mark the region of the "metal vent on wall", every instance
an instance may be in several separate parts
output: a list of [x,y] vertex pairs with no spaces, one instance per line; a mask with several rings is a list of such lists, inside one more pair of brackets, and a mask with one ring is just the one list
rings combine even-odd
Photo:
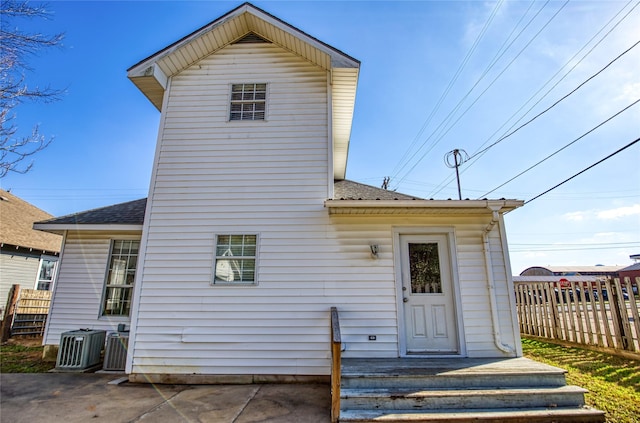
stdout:
[[103,370],[117,371],[121,371],[125,370],[127,352],[129,336],[129,333],[111,333],[107,338],[105,350],[105,354],[103,366]]
[[81,329],[63,333],[61,336],[56,365],[56,369],[61,370],[84,370],[99,365],[101,361],[101,352],[105,343],[106,331],[102,330],[97,330]]
[[248,34],[232,43],[234,44],[247,43],[269,43],[271,42],[267,40],[254,33],[248,33]]

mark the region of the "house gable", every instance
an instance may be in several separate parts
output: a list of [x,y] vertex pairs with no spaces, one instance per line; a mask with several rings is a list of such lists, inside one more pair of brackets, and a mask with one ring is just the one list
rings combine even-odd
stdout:
[[250,4],[246,3],[162,50],[143,60],[128,70],[128,77],[158,109],[162,111],[163,98],[170,79],[206,57],[219,51],[251,34],[274,44],[329,72],[331,91],[331,133],[333,145],[333,176],[337,179],[345,179],[346,167],[360,61],[349,56]]

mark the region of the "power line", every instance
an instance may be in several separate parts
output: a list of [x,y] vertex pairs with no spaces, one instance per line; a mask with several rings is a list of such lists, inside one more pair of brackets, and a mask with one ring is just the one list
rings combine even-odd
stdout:
[[[417,166],[433,149],[458,123],[480,99],[511,66],[543,31],[558,15],[564,8],[568,4],[569,0],[567,0],[555,13],[536,33],[512,59],[505,67],[489,84],[457,118],[454,122],[449,125],[420,157],[409,170],[405,172],[403,177],[396,183],[396,186],[414,170]],[[418,150],[413,154],[409,160],[413,159],[420,151],[425,146],[427,141],[438,131],[452,120],[454,115],[462,106],[463,102],[471,92],[470,90],[465,97],[459,101],[457,105],[431,134]]]
[[590,169],[603,162],[614,156],[635,144],[640,141],[640,138],[637,139],[604,158],[577,173],[551,188],[524,202],[525,205],[544,195],[576,177]]
[[[599,39],[566,73],[541,97],[528,109],[518,121],[522,120],[532,109],[548,96],[551,91],[556,87],[580,64],[617,28],[640,4],[640,2],[638,2]],[[611,19],[583,45],[554,75],[515,112],[507,121],[511,120],[515,115],[523,109],[525,105],[529,103],[533,98],[541,92],[543,88],[547,85],[585,49],[616,17],[621,14],[626,7],[633,1],[629,0]],[[480,156],[484,154],[484,151],[474,153],[473,156]],[[489,140],[486,140],[480,147],[484,146]],[[499,131],[497,130],[490,136],[492,137]],[[470,166],[478,160],[475,160],[468,166]],[[520,129],[520,127],[512,132],[513,133]],[[507,125],[504,123],[500,129]],[[515,123],[510,129],[514,127],[518,123]],[[503,136],[506,137],[512,135],[512,134]]]
[[586,132],[577,138],[544,158],[528,168],[524,170],[505,182],[491,190],[480,196],[479,198],[482,198],[511,182],[549,159],[585,137],[586,136],[613,119],[636,104],[640,102],[640,99],[638,99],[599,124]]
[[[534,94],[515,112],[511,116],[511,117],[482,144],[481,147],[485,145],[491,137],[495,136],[499,130],[506,126],[507,122],[512,119],[537,95],[541,92],[543,88],[549,84],[555,77],[575,59],[577,55],[587,47],[615,18],[619,16],[632,0],[630,0],[595,34],[586,42],[580,50],[575,54]],[[553,86],[548,89],[546,93],[527,110],[518,121],[520,121],[538,104],[563,80],[581,63],[594,51],[596,47],[602,43],[635,9],[640,3],[636,1],[636,4],[605,33],[596,44],[575,63]],[[436,189],[429,194],[432,196],[436,195],[452,182],[453,177],[447,177],[437,185]],[[460,170],[463,174],[485,154],[487,149],[485,151],[473,153],[473,157],[464,169]],[[510,130],[518,123],[516,122]]]
[[[476,38],[473,44],[463,59],[456,72],[441,95],[438,101],[432,110],[413,141],[392,172],[395,177],[400,170],[402,163],[409,154],[411,150],[416,144],[423,133],[437,112],[450,91],[458,79],[482,39],[483,38],[501,6],[504,0],[500,0],[495,6],[490,15],[485,23],[483,28]],[[417,152],[407,160],[410,161]]]
[[[537,17],[551,0],[547,0],[543,5],[527,23],[521,30],[515,38],[510,42],[506,48],[504,47],[515,30],[522,20],[533,6],[533,1],[525,13],[501,46],[497,51],[490,63],[473,85],[441,122],[432,132],[423,143],[407,161],[407,164],[426,146],[428,141],[439,131],[450,122],[466,100],[494,66],[498,63],[499,59],[506,53],[513,44],[524,32]],[[523,49],[516,56],[475,100],[443,134],[425,151],[423,155],[405,175],[401,180],[402,181],[417,165],[438,143],[485,93],[496,81],[511,65],[516,58],[522,53]],[[542,29],[543,29],[549,24],[568,2],[568,0],[565,3],[547,23]],[[525,47],[526,48],[539,34],[542,30],[541,29]],[[410,148],[414,145],[413,143]]]
[[[439,108],[444,98],[442,96],[439,100],[438,103],[431,113],[419,132],[407,150],[393,170],[393,179],[400,172],[404,164],[408,164],[420,151],[434,135],[446,122],[451,115],[470,94],[473,90],[484,78],[492,67],[496,64],[498,60],[519,37],[523,32],[546,6],[550,0],[547,1],[530,20],[516,37],[512,41],[507,48],[503,48],[520,23],[528,13],[536,1],[532,1],[527,9],[497,52],[492,61],[465,96],[458,103],[455,109],[449,113],[445,119],[438,126],[427,138],[417,150],[407,159],[407,157],[432,119],[434,114]],[[450,87],[447,87],[447,94]],[[489,22],[485,25],[485,29]]]
[[597,76],[605,70],[623,56],[640,44],[640,39],[634,43],[634,44],[611,61],[597,72],[589,77],[575,88],[555,102],[550,106],[511,132],[505,135],[484,149],[472,154],[470,158],[480,155],[486,151],[512,135],[538,118],[556,106],[561,102],[573,94]]

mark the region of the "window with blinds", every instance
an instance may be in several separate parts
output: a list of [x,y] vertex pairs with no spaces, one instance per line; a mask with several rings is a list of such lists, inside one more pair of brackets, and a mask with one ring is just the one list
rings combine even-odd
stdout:
[[213,284],[256,284],[256,278],[257,238],[255,234],[234,234],[230,235],[218,235],[216,238],[216,247]]
[[106,278],[102,314],[116,316],[129,316],[132,302],[132,296],[140,242],[135,240],[113,240],[112,243],[108,270]]
[[266,95],[267,83],[246,83],[244,84],[232,84],[231,94],[230,117],[230,121],[247,120],[264,120],[266,108]]

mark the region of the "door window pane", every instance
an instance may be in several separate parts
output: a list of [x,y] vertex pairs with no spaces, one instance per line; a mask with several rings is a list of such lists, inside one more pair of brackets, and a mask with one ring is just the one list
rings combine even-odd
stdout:
[[442,294],[442,287],[437,243],[409,243],[409,260],[410,268],[411,290],[411,294],[422,293],[433,294],[435,293]]

